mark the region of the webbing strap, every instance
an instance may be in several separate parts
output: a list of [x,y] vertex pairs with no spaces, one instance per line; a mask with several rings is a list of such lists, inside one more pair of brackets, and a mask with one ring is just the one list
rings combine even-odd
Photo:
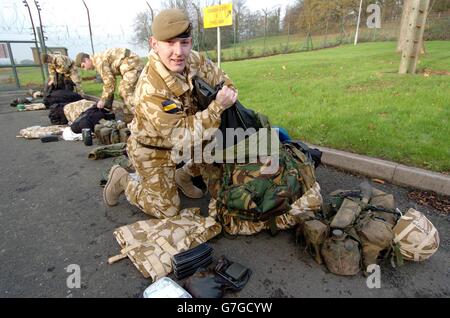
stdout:
[[406,227],[406,228],[397,235],[395,236],[394,241],[396,243],[397,243],[403,239],[406,235],[410,233],[410,231],[416,227],[415,224],[411,223]]
[[166,274],[166,270],[165,272],[164,267],[159,259],[153,252],[154,251],[147,251],[145,254],[146,257],[152,268],[156,273],[158,277],[165,276]]
[[172,256],[178,253],[178,251],[172,246],[170,244],[164,237],[159,237],[156,239],[156,243],[166,252]]

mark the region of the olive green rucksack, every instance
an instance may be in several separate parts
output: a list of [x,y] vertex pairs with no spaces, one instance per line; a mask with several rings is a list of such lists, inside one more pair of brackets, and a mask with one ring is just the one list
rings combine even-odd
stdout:
[[[366,270],[369,265],[376,264],[381,257],[394,256],[396,263],[401,265],[402,261],[399,257],[398,249],[393,242],[394,235],[393,228],[401,214],[395,208],[395,203],[392,194],[387,194],[371,186],[366,181],[360,185],[360,189],[347,191],[339,190],[331,193],[332,198],[330,206],[327,212],[330,223],[331,230],[336,229],[344,231],[344,235],[348,235],[359,244],[363,269]],[[324,246],[322,253],[328,248]]]
[[262,174],[268,166],[260,162],[239,164],[237,163],[228,163],[224,164],[223,173],[223,181],[221,187],[218,192],[218,205],[225,208],[225,213],[242,220],[254,222],[272,220],[277,216],[287,213],[290,209],[292,203],[298,199],[308,190],[314,185],[316,181],[314,169],[314,164],[312,159],[293,145],[287,144],[280,145],[279,156],[279,166],[276,172],[269,174]]
[[114,144],[119,143],[126,143],[131,133],[124,122],[118,122],[114,120],[108,121],[103,119],[94,127],[94,133],[99,143],[106,145]]

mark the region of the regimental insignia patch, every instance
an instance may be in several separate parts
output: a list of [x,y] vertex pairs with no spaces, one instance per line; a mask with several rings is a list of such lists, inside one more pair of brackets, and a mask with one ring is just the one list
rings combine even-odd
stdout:
[[174,114],[180,111],[182,111],[178,106],[176,103],[171,100],[167,100],[163,102],[162,101],[162,105],[164,112],[171,114]]

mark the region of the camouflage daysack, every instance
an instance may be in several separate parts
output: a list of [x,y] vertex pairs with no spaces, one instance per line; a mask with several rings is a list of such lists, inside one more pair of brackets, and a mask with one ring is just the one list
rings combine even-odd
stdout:
[[270,174],[263,174],[268,166],[260,162],[240,164],[236,163],[224,163],[223,180],[221,187],[218,192],[218,205],[225,208],[225,213],[241,220],[255,222],[272,220],[277,216],[281,215],[289,211],[292,203],[298,199],[315,184],[314,164],[307,156],[290,145],[281,145],[279,153],[279,166],[277,172]]

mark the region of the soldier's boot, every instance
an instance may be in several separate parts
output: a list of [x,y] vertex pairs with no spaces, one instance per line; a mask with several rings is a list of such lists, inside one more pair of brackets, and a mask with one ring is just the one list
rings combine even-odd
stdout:
[[107,183],[103,191],[103,199],[105,204],[109,206],[114,206],[118,204],[120,196],[125,190],[129,180],[129,173],[124,168],[119,165],[114,165],[110,170]]
[[196,199],[204,197],[203,196],[203,191],[194,185],[192,181],[191,176],[182,168],[176,169],[175,180],[178,187],[183,193],[187,197]]

